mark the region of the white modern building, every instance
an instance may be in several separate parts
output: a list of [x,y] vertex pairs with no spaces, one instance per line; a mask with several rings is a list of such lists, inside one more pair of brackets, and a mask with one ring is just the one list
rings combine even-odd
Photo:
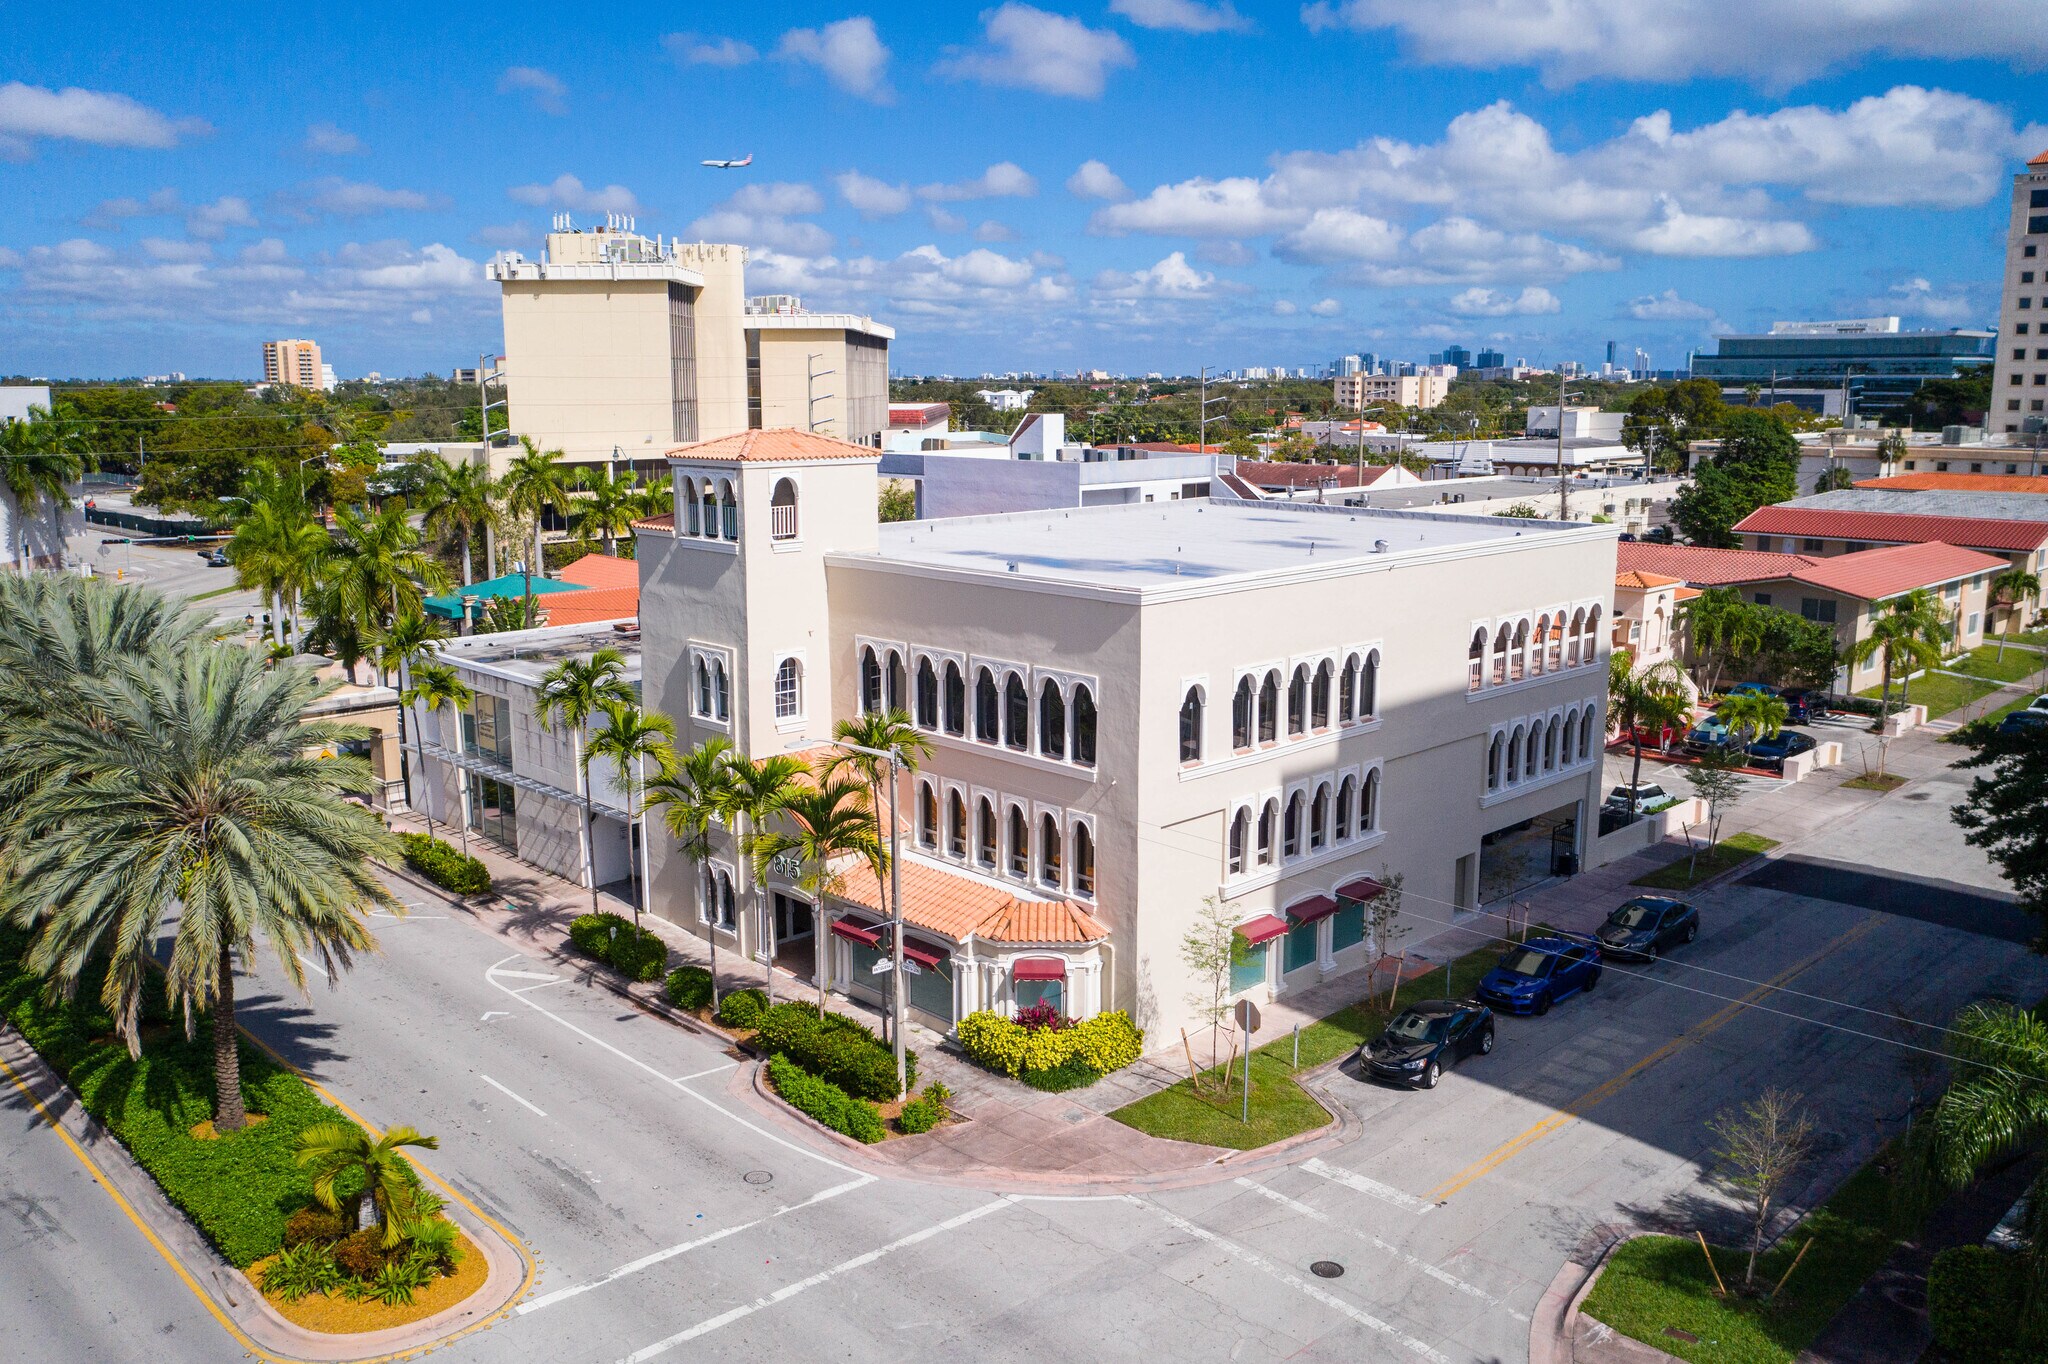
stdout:
[[977,396],[995,411],[1021,411],[1025,409],[1036,391],[1029,389],[1020,390],[1010,389],[1001,390],[977,390]]
[[1986,417],[1987,430],[2000,434],[2037,433],[2048,427],[2048,258],[2042,249],[2048,245],[2048,151],[2033,158],[2013,180],[1991,410]]

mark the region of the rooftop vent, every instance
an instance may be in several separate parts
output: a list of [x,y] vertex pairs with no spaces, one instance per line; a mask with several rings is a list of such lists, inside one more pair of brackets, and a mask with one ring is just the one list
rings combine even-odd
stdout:
[[1389,542],[1384,539],[1377,539],[1374,543],[1372,552],[1376,554],[1383,554],[1388,552],[1390,548]]

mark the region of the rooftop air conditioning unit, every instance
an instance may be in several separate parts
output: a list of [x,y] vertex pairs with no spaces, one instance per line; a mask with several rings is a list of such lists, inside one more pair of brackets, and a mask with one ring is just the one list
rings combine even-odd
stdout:
[[1960,425],[1946,425],[1942,431],[1942,444],[1953,446],[1963,444],[1967,427]]

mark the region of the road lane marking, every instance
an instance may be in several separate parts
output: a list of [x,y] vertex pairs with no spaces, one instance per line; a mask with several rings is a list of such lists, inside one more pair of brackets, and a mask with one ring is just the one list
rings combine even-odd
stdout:
[[941,1222],[912,1233],[783,1287],[770,1294],[722,1313],[626,1356],[620,1364],[642,1364],[674,1348],[829,1281],[842,1274],[870,1265],[899,1250],[907,1248],[1011,1206],[1015,1200],[1002,1197]]
[[525,1099],[488,1075],[479,1073],[479,1077],[486,1083],[531,1111],[542,1118],[546,1118],[547,1114],[536,1105]]
[[1238,1177],[1236,1183],[1307,1218],[1334,1226],[1432,1278],[1464,1294],[1478,1298],[1499,1309],[1518,1321],[1528,1322],[1528,1316],[1508,1306],[1505,1301],[1466,1281],[1376,1236],[1343,1224],[1330,1215],[1246,1177]]
[[1306,1172],[1339,1184],[1419,1216],[1430,1212],[1435,1205],[1431,1202],[1406,1193],[1345,1168],[1331,1165],[1318,1158],[1311,1157],[1298,1167]]
[[509,978],[533,981],[553,982],[560,978],[550,973],[540,973],[498,968],[492,968],[497,975]]
[[522,995],[531,992],[550,987],[551,985],[564,983],[564,978],[556,978],[521,987],[511,993]]
[[739,1063],[735,1061],[729,1061],[723,1064],[685,1075],[674,1077],[671,1082],[679,1085],[683,1083],[735,1068]]
[[306,966],[323,978],[332,980],[326,968],[303,953],[293,954]]
[[1143,1203],[1149,1209],[1179,1230],[1215,1245],[1234,1258],[1253,1267],[1395,1342],[1433,1364],[1451,1364],[1450,1358],[1422,1341],[1340,1297],[1306,1281],[1289,1269],[1234,1241],[1152,1203]]
[[1871,931],[1880,920],[1873,914],[1806,958],[1694,1025],[1616,1075],[1562,1107],[1457,1174],[1429,1195],[1432,1202],[1443,1202],[1544,1137],[1577,1119],[1578,1115],[1612,1097],[1647,1069],[1704,1039],[1782,985]]
[[504,1016],[508,1017],[512,1015],[507,1011],[491,1010],[486,1012],[481,1016],[480,1021],[486,1022],[495,1017]]

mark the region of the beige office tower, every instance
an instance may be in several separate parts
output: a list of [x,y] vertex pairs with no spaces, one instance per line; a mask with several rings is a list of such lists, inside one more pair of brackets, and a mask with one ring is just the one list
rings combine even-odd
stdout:
[[2048,195],[2048,152],[2041,153],[2014,177],[1995,373],[1986,427],[1991,435],[2038,433],[2048,426],[2048,272]]
[[323,363],[319,344],[309,339],[282,339],[263,343],[264,379],[266,383],[291,385],[310,390],[322,390],[328,386],[323,381]]

